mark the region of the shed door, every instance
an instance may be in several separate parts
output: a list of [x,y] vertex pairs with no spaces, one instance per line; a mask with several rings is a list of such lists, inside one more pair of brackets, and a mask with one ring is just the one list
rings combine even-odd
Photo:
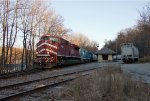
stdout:
[[102,55],[103,60],[108,60],[108,55]]

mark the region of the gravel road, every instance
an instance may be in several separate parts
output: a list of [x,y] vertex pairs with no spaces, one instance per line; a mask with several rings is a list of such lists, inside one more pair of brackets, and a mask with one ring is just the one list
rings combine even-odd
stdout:
[[139,64],[121,64],[121,67],[123,71],[130,74],[136,79],[141,79],[144,81],[142,82],[149,83],[150,83],[150,63],[143,63]]
[[150,63],[139,63],[125,64],[121,62],[110,62],[106,63],[98,63],[104,66],[105,67],[106,66],[117,65],[121,65],[121,69],[122,69],[124,73],[130,74],[131,76],[137,80],[139,80],[139,79],[146,83],[150,83]]

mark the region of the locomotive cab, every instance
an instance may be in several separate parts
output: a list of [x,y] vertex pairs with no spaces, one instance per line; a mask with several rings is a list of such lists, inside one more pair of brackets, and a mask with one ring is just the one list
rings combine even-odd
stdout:
[[52,64],[56,64],[57,58],[57,47],[59,42],[59,38],[54,36],[46,35],[45,35],[41,37],[39,42],[37,43],[37,47],[36,51],[37,51],[36,57],[39,64],[41,65],[45,64],[44,65],[51,63]]

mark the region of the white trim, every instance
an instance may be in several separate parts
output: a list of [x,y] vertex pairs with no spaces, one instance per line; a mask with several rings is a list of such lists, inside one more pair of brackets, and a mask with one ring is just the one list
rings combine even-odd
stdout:
[[45,51],[45,50],[54,54],[57,55],[57,52],[51,51],[53,50],[45,49],[41,49],[39,52],[39,53]]
[[45,44],[54,48],[57,49],[57,47],[46,42],[45,42],[41,44],[36,47],[38,48]]

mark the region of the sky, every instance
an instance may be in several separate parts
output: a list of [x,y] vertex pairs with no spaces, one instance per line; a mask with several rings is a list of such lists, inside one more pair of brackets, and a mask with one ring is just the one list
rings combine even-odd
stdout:
[[77,33],[79,32],[84,34],[85,35],[91,40],[97,41],[99,44],[99,50],[104,44],[105,40],[112,40],[116,38],[118,32],[124,29],[132,27],[136,25],[138,19],[140,19],[139,11],[142,11],[144,6],[145,7],[148,4],[150,0],[51,0],[51,7],[55,10],[56,14],[57,14],[61,15],[64,19],[64,23],[65,27],[70,29],[73,31],[71,32]]

